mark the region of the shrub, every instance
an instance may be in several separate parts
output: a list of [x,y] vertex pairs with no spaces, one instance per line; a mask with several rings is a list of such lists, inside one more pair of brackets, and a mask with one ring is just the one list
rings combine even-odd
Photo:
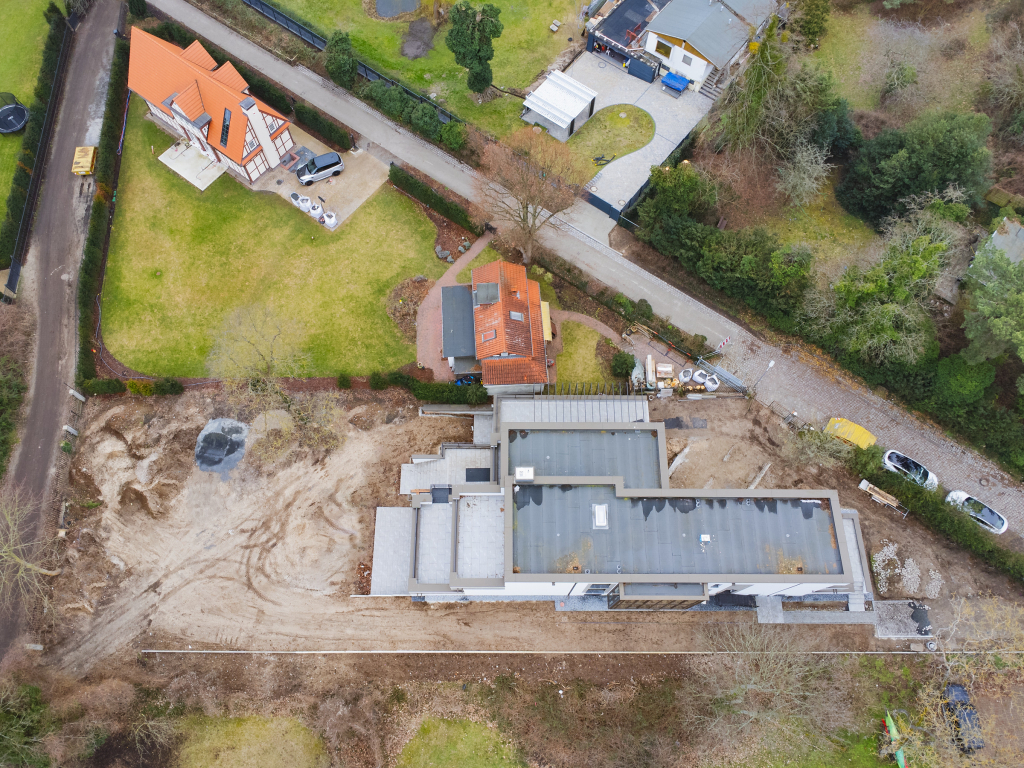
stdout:
[[794,25],[798,32],[802,35],[809,46],[816,46],[827,30],[827,24],[831,8],[830,0],[801,0],[799,7],[799,14],[795,20]]
[[972,365],[961,355],[957,354],[942,359],[938,362],[934,393],[934,400],[939,404],[950,406],[966,405],[978,401],[983,395],[985,390],[994,382],[996,373],[995,367],[988,363]]
[[779,180],[776,187],[786,195],[795,206],[805,206],[815,199],[825,184],[829,174],[834,166],[827,162],[828,150],[809,142],[802,141],[797,144],[788,160],[779,167]]
[[612,359],[611,366],[611,371],[614,376],[621,378],[629,378],[634,370],[636,362],[635,356],[626,352],[616,352]]
[[396,186],[456,224],[473,233],[478,235],[482,234],[482,229],[473,223],[465,209],[455,203],[448,201],[426,184],[392,163],[389,172],[389,180]]
[[440,137],[441,143],[453,152],[457,152],[463,149],[467,142],[467,129],[465,125],[459,122],[453,120],[443,125],[440,130]]
[[339,373],[337,380],[337,385],[339,389],[350,389],[352,386],[352,381],[351,376],[345,373]]
[[155,395],[155,387],[152,381],[133,380],[135,379],[127,381],[127,388],[130,393],[134,395],[146,397]]
[[631,299],[619,292],[614,298],[614,303],[626,318],[631,318],[634,316],[636,309]]
[[351,148],[350,134],[317,110],[304,104],[296,103],[294,110],[297,121],[307,127],[340,150],[346,151]]
[[373,390],[383,390],[387,388],[389,384],[388,378],[386,378],[381,372],[373,372],[369,378],[369,387]]
[[89,379],[81,382],[79,386],[88,394],[93,395],[118,394],[125,392],[127,388],[124,382],[118,379]]
[[441,129],[441,125],[436,108],[429,104],[424,102],[419,104],[413,109],[411,123],[414,129],[418,132],[432,140],[436,139]]
[[654,316],[653,309],[648,300],[644,299],[640,299],[636,304],[635,312],[637,316],[645,320],[651,320]]
[[422,382],[403,372],[397,371],[388,374],[386,378],[382,377],[386,384],[405,387],[418,399],[429,402],[448,404],[465,404],[476,405],[486,402],[488,395],[485,387],[479,384],[459,385],[449,382]]
[[146,0],[128,0],[128,8],[130,13],[137,19],[144,19],[148,14],[148,10]]
[[164,377],[156,381],[154,385],[154,393],[161,396],[168,395],[180,395],[184,393],[184,387],[181,382],[176,379],[168,377]]
[[905,212],[904,200],[911,196],[940,191],[954,184],[962,186],[970,195],[980,198],[990,166],[990,154],[985,144],[992,128],[988,116],[976,114],[927,114],[902,130],[889,130],[866,142],[836,191],[837,200],[847,210],[877,226],[888,216]]
[[332,80],[337,84],[349,90],[354,86],[357,73],[357,64],[349,35],[340,31],[335,31],[330,37],[325,49],[325,67]]

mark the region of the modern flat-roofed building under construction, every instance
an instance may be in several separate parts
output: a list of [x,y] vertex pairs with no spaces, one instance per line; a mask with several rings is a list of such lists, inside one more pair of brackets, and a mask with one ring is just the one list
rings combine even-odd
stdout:
[[648,402],[644,397],[575,398],[523,396],[497,398],[493,409],[474,411],[474,443],[442,446],[438,455],[416,455],[402,469],[400,491],[411,499],[408,507],[377,508],[371,594],[422,597],[429,599],[527,599],[564,601],[568,595],[601,599],[611,609],[683,609],[736,596],[848,596],[849,611],[864,611],[866,564],[857,511],[841,509],[835,490],[719,490],[670,488],[664,423],[649,421]]

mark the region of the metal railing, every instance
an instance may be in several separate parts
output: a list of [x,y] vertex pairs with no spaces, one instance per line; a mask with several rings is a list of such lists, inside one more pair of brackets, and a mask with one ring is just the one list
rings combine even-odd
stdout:
[[283,27],[319,50],[324,50],[327,44],[327,39],[314,32],[278,9],[262,0],[242,0],[243,3],[267,18]]
[[[71,47],[70,42],[73,30],[65,24],[58,63],[51,88],[50,96],[38,146],[34,150],[36,161],[30,177],[29,187],[11,258],[11,267],[6,288],[11,295],[16,294],[24,255],[34,216],[35,206],[48,158],[52,131],[60,104],[60,97]],[[3,300],[9,304],[11,299],[5,293]]]

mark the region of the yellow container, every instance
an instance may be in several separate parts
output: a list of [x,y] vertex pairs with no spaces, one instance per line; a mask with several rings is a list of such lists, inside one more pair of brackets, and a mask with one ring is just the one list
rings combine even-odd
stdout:
[[824,431],[852,445],[865,449],[875,444],[876,440],[874,435],[862,427],[850,421],[840,418],[831,418]]
[[75,152],[72,170],[74,174],[82,176],[90,175],[93,173],[96,159],[96,147],[77,147]]

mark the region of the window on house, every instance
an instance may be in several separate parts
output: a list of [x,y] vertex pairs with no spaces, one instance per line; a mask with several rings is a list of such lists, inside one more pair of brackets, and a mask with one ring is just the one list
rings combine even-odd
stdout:
[[692,65],[693,61],[692,57],[684,54],[682,58],[683,63],[688,66]]
[[656,42],[655,52],[658,54],[667,58],[670,56],[671,51],[671,47],[666,43],[660,40]]
[[481,341],[484,342],[496,339],[496,330],[490,330],[482,333],[481,336]]
[[246,150],[246,154],[256,149],[258,145],[258,141],[252,134],[248,134],[245,148]]
[[222,147],[226,147],[228,139],[231,116],[231,111],[225,108],[220,142]]
[[272,116],[268,116],[267,119],[268,128],[271,133],[277,130],[277,129],[282,123]]
[[512,320],[524,321],[524,317],[523,313],[514,311],[510,311],[509,315]]

